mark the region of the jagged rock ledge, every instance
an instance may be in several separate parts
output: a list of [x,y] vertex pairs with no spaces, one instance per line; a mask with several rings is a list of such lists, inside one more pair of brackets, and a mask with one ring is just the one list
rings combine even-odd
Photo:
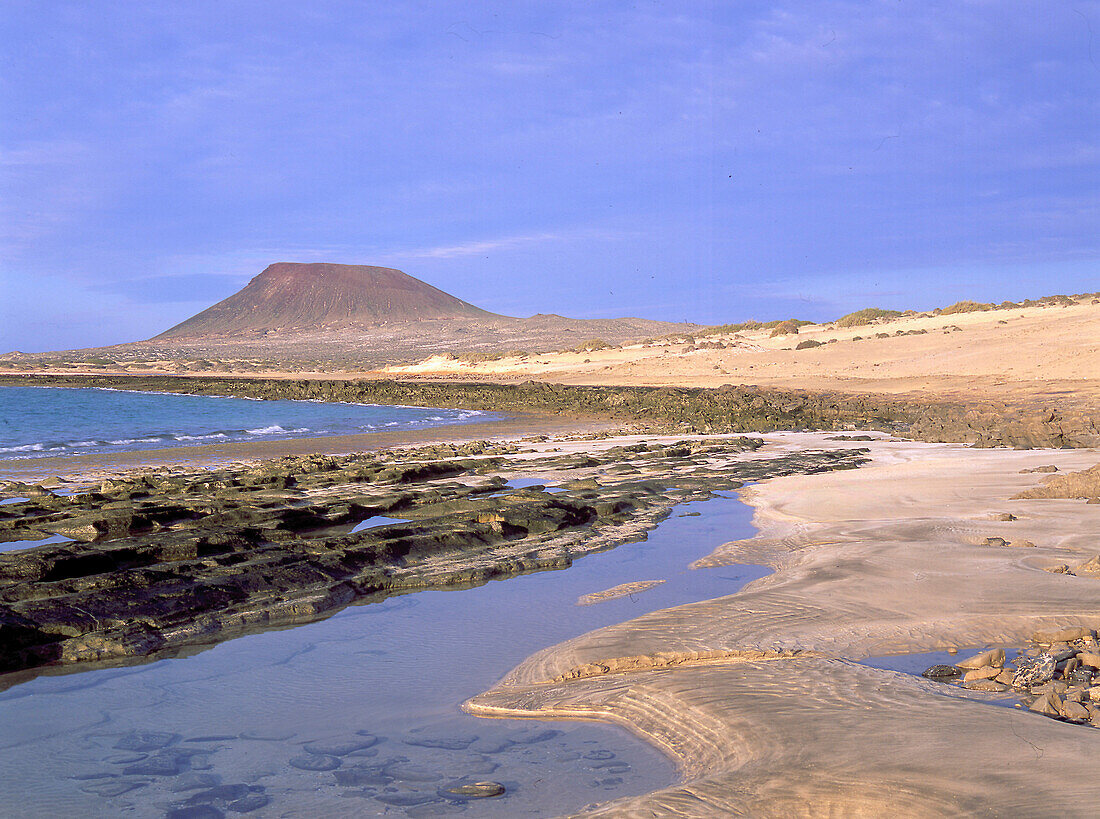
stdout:
[[[443,445],[339,457],[307,456],[211,470],[152,469],[63,497],[42,486],[0,484],[0,494],[25,500],[0,506],[0,542],[33,541],[58,533],[73,541],[0,553],[0,671],[0,688],[46,667],[75,664],[125,664],[217,642],[251,631],[321,619],[348,605],[432,587],[469,585],[515,574],[568,566],[574,558],[643,537],[677,504],[767,477],[858,467],[864,460],[860,449],[760,457],[760,439],[729,437],[678,442],[618,444],[601,440],[565,453],[551,443]],[[503,475],[551,475],[557,487],[510,489]],[[380,526],[358,529],[381,515]]]

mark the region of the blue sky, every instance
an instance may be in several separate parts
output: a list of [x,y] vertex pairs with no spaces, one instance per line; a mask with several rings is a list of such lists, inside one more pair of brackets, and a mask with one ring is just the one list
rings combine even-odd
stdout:
[[863,306],[926,308],[964,298],[1004,300],[1100,288],[1100,2],[875,1],[861,2],[584,2],[277,3],[242,0],[48,3],[0,0],[0,351],[87,346],[147,338],[235,291],[273,261],[332,261],[394,266],[488,309],[518,316],[548,311],[583,317],[630,315],[710,323],[795,316],[823,320]]

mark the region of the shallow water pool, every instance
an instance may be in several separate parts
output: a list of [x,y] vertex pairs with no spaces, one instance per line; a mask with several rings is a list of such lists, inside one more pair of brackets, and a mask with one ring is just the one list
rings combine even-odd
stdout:
[[[768,570],[750,565],[691,571],[688,565],[724,541],[751,536],[751,510],[730,496],[680,506],[646,540],[584,558],[567,570],[531,574],[460,591],[429,591],[347,609],[324,622],[240,638],[187,657],[122,669],[37,678],[0,694],[0,746],[6,774],[0,779],[0,803],[4,816],[83,815],[183,816],[205,806],[206,813],[248,810],[252,816],[303,817],[365,815],[551,816],[671,784],[676,774],[665,757],[622,730],[597,724],[478,719],[460,712],[460,702],[486,689],[532,652],[587,631],[661,608],[731,593]],[[641,579],[667,581],[649,591],[592,606],[576,606],[579,596]],[[482,780],[504,784],[505,795],[463,803],[446,790],[450,784]]]

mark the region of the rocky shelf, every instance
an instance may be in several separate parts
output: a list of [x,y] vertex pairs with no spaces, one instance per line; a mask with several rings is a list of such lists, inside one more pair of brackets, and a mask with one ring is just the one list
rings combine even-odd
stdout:
[[[0,543],[33,542],[59,535],[72,540],[0,553],[0,673],[0,687],[45,667],[76,664],[126,664],[268,628],[317,620],[350,605],[431,587],[470,585],[525,572],[566,567],[578,556],[642,538],[677,504],[771,476],[855,468],[866,460],[862,450],[804,452],[765,459],[756,454],[760,439],[728,437],[679,442],[585,445],[584,451],[562,452],[561,447],[471,442],[339,457],[307,456],[215,469],[173,467],[134,473],[63,497],[40,485],[2,484],[0,494],[23,499],[0,505]],[[537,486],[511,489],[504,475],[552,475],[555,492]]]

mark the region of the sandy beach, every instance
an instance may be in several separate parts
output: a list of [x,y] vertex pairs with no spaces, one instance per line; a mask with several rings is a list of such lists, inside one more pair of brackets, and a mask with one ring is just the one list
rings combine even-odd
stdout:
[[[1073,626],[1100,627],[1095,578],[1047,572],[1059,564],[1077,565],[1095,556],[1100,525],[1094,507],[1081,500],[1010,500],[1011,496],[1040,484],[1041,473],[1020,471],[1055,464],[1061,472],[1090,468],[1096,461],[1095,451],[976,451],[957,446],[878,442],[869,445],[875,462],[856,471],[773,479],[742,491],[754,509],[757,537],[723,545],[699,565],[762,563],[776,572],[729,597],[662,611],[590,634],[536,654],[467,706],[476,715],[609,720],[629,728],[675,757],[685,781],[676,787],[595,810],[592,815],[638,816],[979,815],[1089,815],[1100,792],[1088,766],[1100,747],[1100,732],[993,704],[1006,695],[971,692],[859,663],[870,656],[1022,646],[1033,632]],[[767,435],[771,447],[830,446],[820,435]],[[1036,544],[1023,549],[985,544],[994,537]],[[1016,520],[998,520],[1007,510]]]

